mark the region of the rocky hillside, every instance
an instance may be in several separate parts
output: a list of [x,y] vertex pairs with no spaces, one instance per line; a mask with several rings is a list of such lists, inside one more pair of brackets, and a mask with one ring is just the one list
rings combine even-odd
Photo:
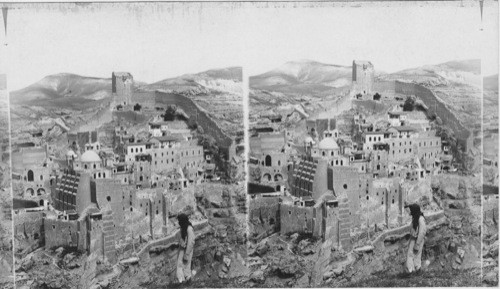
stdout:
[[[484,158],[492,160],[498,159],[499,140],[498,139],[499,125],[498,110],[499,106],[498,89],[498,74],[493,76],[484,77],[483,82],[483,148]],[[483,172],[484,182],[498,186],[498,167],[491,165],[483,165]]]
[[[433,65],[426,65],[421,67],[409,69],[394,73],[379,76],[379,80],[385,80],[390,81],[397,80],[419,84],[424,86],[433,92],[462,123],[462,125],[468,129],[473,131],[476,135],[480,134],[481,126],[481,101],[482,97],[481,88],[481,80],[480,59],[475,60],[470,60],[454,61]],[[476,146],[477,154],[479,153],[479,147],[482,140],[478,137],[474,142]]]
[[146,91],[159,90],[167,92],[180,94],[190,98],[213,119],[217,122],[224,131],[229,135],[235,136],[237,132],[243,132],[243,108],[242,67],[230,67],[228,68],[216,69],[210,70],[196,74],[188,74],[173,78],[163,80],[152,84],[139,86],[138,89]]
[[241,94],[242,89],[240,84],[242,80],[242,67],[231,67],[227,68],[210,70],[196,74],[187,74],[174,78],[165,79],[154,83],[141,86],[139,88],[143,90],[162,90],[174,93],[178,93],[186,95],[190,95],[207,94],[211,92],[230,93],[237,93]]
[[[481,213],[481,194],[479,178],[467,178],[450,175],[441,175],[432,178],[428,193],[433,197],[422,196],[415,200],[423,206],[428,226],[422,259],[424,273],[418,276],[410,276],[404,273],[409,230],[391,234],[378,228],[368,234],[364,232],[357,238],[351,233],[354,250],[348,252],[328,247],[328,243],[306,234],[291,234],[287,235],[260,233],[250,235],[248,264],[253,269],[247,284],[250,287],[373,287],[473,286],[480,286],[481,246],[481,231],[480,227]],[[315,271],[325,254],[329,256],[325,263],[319,268],[322,272]],[[438,206],[440,210],[435,214],[436,218],[432,218],[432,208]],[[255,231],[254,221],[249,223],[250,232]]]
[[380,79],[387,80],[396,80],[416,82],[417,83],[430,86],[436,86],[445,85],[445,86],[462,84],[480,87],[481,81],[481,63],[479,59],[474,59],[472,60],[452,61],[435,65],[426,65],[380,76]]

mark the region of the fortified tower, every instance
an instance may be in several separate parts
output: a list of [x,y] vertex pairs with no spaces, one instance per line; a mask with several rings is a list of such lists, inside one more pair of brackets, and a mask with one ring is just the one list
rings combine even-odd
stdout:
[[126,72],[112,72],[112,89],[113,99],[116,105],[127,105],[131,104],[132,92],[132,87],[134,82],[133,77],[130,73]]
[[371,62],[367,61],[358,61],[354,60],[352,67],[352,88],[351,90],[353,94],[361,93],[362,94],[371,94],[374,80],[374,68]]

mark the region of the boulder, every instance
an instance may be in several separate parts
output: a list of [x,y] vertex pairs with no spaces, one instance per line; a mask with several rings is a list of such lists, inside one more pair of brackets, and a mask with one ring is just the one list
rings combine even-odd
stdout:
[[451,199],[458,199],[459,191],[459,184],[457,179],[453,178],[450,178],[446,180],[441,180],[440,184],[442,193],[447,197]]
[[459,254],[460,259],[463,259],[465,254],[465,252],[460,246],[457,250],[458,256]]
[[259,256],[263,256],[267,252],[269,248],[269,244],[268,244],[267,240],[266,240],[257,244],[256,248],[255,249],[255,254]]
[[63,263],[66,264],[70,263],[72,261],[76,258],[76,255],[73,253],[68,253],[70,254],[66,254],[63,259]]
[[498,285],[498,268],[497,266],[496,270],[489,272],[483,277],[483,282],[484,282],[490,285]]
[[310,243],[309,239],[304,239],[300,241],[298,245],[300,251],[301,250],[302,250],[310,244]]
[[122,265],[126,265],[125,266],[137,264],[139,262],[139,258],[137,257],[131,257],[120,261],[119,263]]
[[223,261],[226,267],[229,268],[231,264],[231,259],[228,257],[224,256],[223,259]]
[[339,268],[334,268],[332,271],[335,277],[336,276],[340,276],[344,271],[345,270],[341,267],[337,267]]
[[64,249],[63,247],[60,247],[56,249],[55,252],[57,257],[61,257],[62,253],[63,255]]
[[18,271],[22,271],[26,272],[30,270],[33,267],[34,263],[34,262],[31,256],[27,257],[28,258],[23,259],[19,267],[17,269],[16,267],[16,272]]
[[302,255],[311,255],[315,253],[315,250],[310,246],[308,247],[303,249],[301,252]]
[[294,277],[300,273],[303,268],[297,259],[292,257],[287,256],[282,258],[274,265],[276,265],[276,269],[279,276],[286,278]]
[[488,251],[487,256],[490,257],[494,258],[498,257],[499,251],[499,242],[498,240],[496,241],[488,247]]
[[257,270],[253,272],[252,272],[250,276],[250,280],[254,282],[259,283],[261,284],[265,282],[264,272],[261,270]]

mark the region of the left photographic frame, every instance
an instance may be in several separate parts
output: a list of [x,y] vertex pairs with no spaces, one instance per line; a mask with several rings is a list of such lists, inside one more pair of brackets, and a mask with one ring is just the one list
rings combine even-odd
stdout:
[[230,3],[129,3],[47,4],[9,4],[8,34],[9,38],[9,79],[12,156],[12,195],[16,204],[13,211],[13,237],[17,287],[116,288],[168,287],[188,281],[192,287],[235,287],[226,282],[248,274],[246,264],[246,198],[245,189],[242,69],[239,65],[241,49],[237,36],[242,23],[238,21],[241,12]]

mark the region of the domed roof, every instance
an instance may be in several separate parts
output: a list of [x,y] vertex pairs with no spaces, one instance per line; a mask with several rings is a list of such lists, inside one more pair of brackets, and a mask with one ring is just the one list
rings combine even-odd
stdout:
[[84,162],[100,162],[101,160],[97,153],[91,150],[87,151],[81,156],[81,161]]
[[76,153],[71,149],[69,149],[66,154],[67,157],[71,157],[76,156]]
[[339,147],[335,140],[331,138],[326,138],[319,142],[319,149],[330,150],[339,149]]

